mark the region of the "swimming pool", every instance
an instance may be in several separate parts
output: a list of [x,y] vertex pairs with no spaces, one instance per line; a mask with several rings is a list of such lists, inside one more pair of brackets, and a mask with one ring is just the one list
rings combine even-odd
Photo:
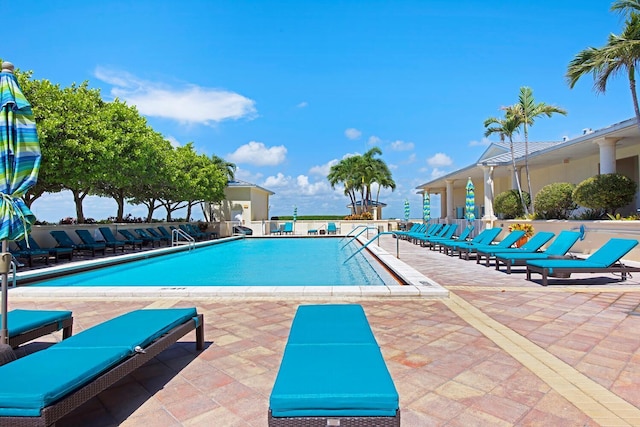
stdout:
[[153,286],[162,287],[233,286],[383,286],[392,283],[398,286],[398,281],[381,266],[369,262],[365,250],[344,263],[361,245],[352,242],[345,246],[346,240],[335,238],[259,238],[255,239],[245,238],[198,248],[191,251],[176,252],[169,254],[49,279],[29,285],[44,287]]

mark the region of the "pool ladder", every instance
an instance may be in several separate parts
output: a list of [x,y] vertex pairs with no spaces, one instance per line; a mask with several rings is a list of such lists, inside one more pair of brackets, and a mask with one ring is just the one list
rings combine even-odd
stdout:
[[189,245],[189,250],[195,249],[195,239],[184,231],[180,229],[172,229],[172,246]]
[[[352,258],[364,249],[371,243],[376,240],[382,235],[387,234],[395,234],[394,232],[390,232],[386,231],[388,232],[380,232],[375,236],[364,244],[363,246],[359,248],[343,262],[343,264],[350,260]],[[396,257],[399,258],[398,240],[396,243]],[[348,242],[348,243],[355,239],[358,236],[356,236]]]

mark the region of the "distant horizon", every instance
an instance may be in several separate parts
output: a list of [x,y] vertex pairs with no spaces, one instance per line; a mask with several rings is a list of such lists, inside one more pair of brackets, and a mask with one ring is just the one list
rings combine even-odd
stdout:
[[[570,90],[565,77],[569,62],[585,48],[604,46],[610,33],[620,34],[624,20],[610,11],[611,1],[461,1],[454,7],[444,1],[292,2],[279,0],[218,2],[188,0],[180,5],[162,0],[115,2],[108,8],[101,3],[72,0],[63,3],[34,0],[27,7],[16,1],[3,5],[3,12],[15,23],[28,23],[28,31],[20,31],[16,42],[3,44],[2,59],[13,63],[20,71],[33,71],[33,79],[45,79],[65,87],[87,81],[90,88],[99,89],[105,102],[116,98],[136,107],[154,129],[177,147],[192,142],[199,153],[218,156],[237,165],[236,177],[275,192],[270,201],[274,215],[285,215],[297,205],[299,214],[343,212],[349,202],[340,187],[332,188],[326,178],[329,168],[346,156],[363,153],[378,145],[396,183],[396,191],[382,189],[379,199],[388,205],[385,216],[403,218],[404,200],[410,201],[411,218],[421,218],[422,205],[416,186],[473,164],[497,137],[484,138],[484,119],[502,114],[501,107],[515,103],[521,86],[532,87],[535,100],[565,108],[569,115],[538,119],[529,130],[529,141],[555,141],[580,136],[585,128],[600,129],[635,116],[628,81],[623,74],[609,80],[606,94],[595,94],[589,75]],[[51,223],[76,212],[70,192],[45,195],[33,204],[35,216]],[[87,196],[84,207],[86,217],[103,218],[116,215],[115,201]],[[128,205],[124,213],[146,217],[145,207]],[[431,201],[434,217],[437,202]]]

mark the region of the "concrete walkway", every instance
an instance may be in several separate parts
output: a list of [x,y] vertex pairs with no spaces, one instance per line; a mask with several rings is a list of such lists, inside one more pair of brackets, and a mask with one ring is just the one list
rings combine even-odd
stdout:
[[[241,298],[64,298],[10,296],[10,308],[73,309],[75,333],[117,315],[137,308],[196,306],[205,317],[206,350],[196,354],[193,335],[189,335],[148,364],[59,422],[58,426],[90,425],[95,426],[267,426],[268,398],[275,379],[293,315],[299,303],[353,302],[362,303],[400,395],[402,426],[640,426],[640,287],[636,277],[621,283],[614,275],[575,275],[546,287],[524,280],[524,272],[516,267],[512,275],[423,248],[400,240],[400,259],[451,291],[449,299],[398,298]],[[34,351],[61,338],[57,333],[18,350],[22,353]],[[390,253],[395,254],[396,240],[386,235],[380,245]]]

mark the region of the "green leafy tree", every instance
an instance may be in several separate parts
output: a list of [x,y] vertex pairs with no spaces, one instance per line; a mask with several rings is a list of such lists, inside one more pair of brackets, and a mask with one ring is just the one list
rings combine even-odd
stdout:
[[[529,204],[530,198],[529,194],[525,192],[519,193],[515,188],[501,193],[496,196],[494,200],[494,209],[496,213],[501,214],[504,219],[512,219],[521,217],[525,214],[524,206]],[[525,199],[525,204],[522,204],[521,197]]]
[[616,210],[632,203],[637,190],[637,184],[631,179],[624,175],[615,173],[598,175],[588,178],[577,185],[572,195],[574,201],[582,206],[596,210],[602,210],[606,214],[610,214],[615,215]]
[[573,200],[572,195],[575,188],[575,184],[563,182],[549,184],[545,186],[536,194],[534,204],[537,217],[544,219],[569,219],[572,213],[578,206]]
[[579,52],[569,64],[566,79],[571,89],[583,75],[592,74],[594,81],[594,88],[597,93],[605,93],[610,78],[621,73],[626,74],[628,80],[638,127],[640,128],[640,113],[636,85],[636,65],[640,57],[640,17],[635,11],[639,10],[636,2],[626,1],[614,2],[613,9],[629,13],[625,26],[621,35],[610,34],[606,45],[600,48],[590,47]]

